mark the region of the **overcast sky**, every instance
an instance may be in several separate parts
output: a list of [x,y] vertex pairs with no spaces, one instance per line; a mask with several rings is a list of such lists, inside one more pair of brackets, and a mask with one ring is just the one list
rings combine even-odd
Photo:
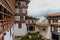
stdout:
[[43,14],[43,16],[47,14],[48,13],[59,11],[60,11],[60,0],[31,0],[31,1],[28,6],[29,6],[28,9],[28,14],[32,16],[42,16]]
[[35,17],[44,17],[42,16],[46,15],[50,13],[59,12],[60,10],[60,0],[31,0],[31,1],[28,6],[29,6],[28,9],[28,15]]

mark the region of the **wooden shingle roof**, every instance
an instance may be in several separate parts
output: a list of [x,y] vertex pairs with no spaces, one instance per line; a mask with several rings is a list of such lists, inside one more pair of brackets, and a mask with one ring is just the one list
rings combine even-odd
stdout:
[[60,16],[60,12],[56,12],[58,13],[49,14],[46,16]]

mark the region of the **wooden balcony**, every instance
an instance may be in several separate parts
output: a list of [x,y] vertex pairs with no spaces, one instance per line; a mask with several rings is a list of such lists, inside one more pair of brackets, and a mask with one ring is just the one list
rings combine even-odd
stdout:
[[54,27],[60,27],[60,22],[58,23],[54,22],[56,23],[51,23],[51,26]]
[[[5,8],[6,6],[4,5],[4,6],[2,6],[4,4],[0,5],[0,33],[3,33],[5,31],[9,29],[12,27],[12,25],[14,24],[14,13],[12,14],[12,12],[10,12],[9,10],[7,10],[8,8]],[[1,1],[0,1],[1,2]],[[5,7],[4,6],[5,6]]]
[[1,5],[11,13],[12,13],[12,14],[16,12],[12,10],[9,4],[8,4],[6,0],[0,0],[0,5]]

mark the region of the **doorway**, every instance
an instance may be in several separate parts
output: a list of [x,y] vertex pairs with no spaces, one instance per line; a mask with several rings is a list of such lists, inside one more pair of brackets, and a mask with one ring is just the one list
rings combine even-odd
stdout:
[[31,31],[34,31],[35,29],[35,27],[33,26],[29,26],[29,30]]

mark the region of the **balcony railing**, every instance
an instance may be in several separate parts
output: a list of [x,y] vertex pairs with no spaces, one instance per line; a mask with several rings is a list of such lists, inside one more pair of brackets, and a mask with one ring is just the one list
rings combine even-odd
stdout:
[[14,23],[14,12],[13,14],[8,10],[4,7],[5,5],[4,6],[0,5],[0,33],[1,33],[11,28]]
[[56,23],[58,22],[55,22],[50,24],[60,24],[60,22]]
[[55,22],[50,24],[53,26],[60,26],[60,22],[57,23]]

